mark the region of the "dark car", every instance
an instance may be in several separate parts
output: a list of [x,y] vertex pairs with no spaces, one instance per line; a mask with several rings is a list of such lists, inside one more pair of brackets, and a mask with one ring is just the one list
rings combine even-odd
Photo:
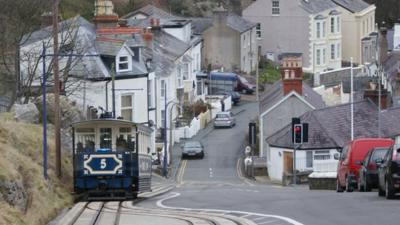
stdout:
[[365,158],[361,163],[361,166],[359,170],[358,191],[364,191],[369,192],[373,188],[377,188],[378,186],[378,169],[376,161],[384,158],[384,157],[388,150],[388,148],[377,147],[379,148],[374,148],[369,151]]
[[250,83],[247,79],[242,76],[238,75],[238,81],[237,86],[235,90],[239,92],[250,94],[254,93],[256,90],[256,86]]
[[377,164],[379,165],[378,173],[379,179],[378,192],[379,196],[386,196],[387,199],[393,199],[396,193],[400,192],[400,145],[393,145],[387,152],[383,160],[377,160]]
[[198,141],[186,141],[182,146],[182,158],[195,157],[202,158],[200,159],[204,158],[204,148],[202,144]]
[[225,95],[230,96],[231,96],[231,99],[234,105],[235,103],[235,105],[238,104],[240,102],[241,96],[238,92],[234,91],[226,91],[222,93]]

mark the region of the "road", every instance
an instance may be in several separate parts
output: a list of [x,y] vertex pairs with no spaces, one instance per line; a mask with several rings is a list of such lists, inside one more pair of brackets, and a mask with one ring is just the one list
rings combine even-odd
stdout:
[[[213,129],[211,125],[199,133],[194,139],[202,141],[206,152],[204,159],[200,160],[182,160],[176,176],[176,182],[172,187],[168,188],[169,192],[160,191],[160,195],[153,193],[145,193],[139,201],[115,202],[96,202],[81,206],[74,210],[81,213],[74,224],[78,225],[107,224],[116,224],[123,225],[132,224],[145,225],[160,224],[167,225],[190,224],[251,225],[284,225],[288,224],[299,225],[343,225],[351,224],[374,225],[400,225],[400,198],[391,201],[378,197],[377,192],[363,193],[337,193],[333,191],[311,191],[304,185],[285,187],[269,184],[256,183],[241,177],[237,166],[238,159],[243,153],[248,121],[255,118],[257,111],[255,103],[246,102],[235,107],[233,111],[237,119],[237,126],[231,129]],[[166,184],[171,187],[171,180],[167,181],[160,178],[154,180],[161,191]],[[67,214],[64,218],[75,218]],[[175,152],[175,156],[179,156],[180,152]],[[53,224],[70,224],[56,222]],[[73,214],[74,208],[69,213]]]
[[376,225],[374,224],[395,225],[400,224],[400,200],[389,201],[378,197],[377,192],[363,193],[337,193],[333,191],[309,191],[308,186],[284,187],[266,184],[257,184],[250,181],[245,182],[237,174],[237,160],[243,150],[248,121],[254,118],[257,113],[257,109],[254,103],[243,104],[233,109],[234,113],[241,112],[236,116],[238,123],[233,129],[218,129],[208,128],[193,139],[201,140],[205,147],[206,157],[201,160],[184,160],[181,164],[181,169],[178,173],[178,186],[170,193],[139,204],[144,207],[160,207],[187,211],[216,212],[226,215],[235,215],[249,219],[258,224],[276,225],[281,224],[333,225],[350,224]]

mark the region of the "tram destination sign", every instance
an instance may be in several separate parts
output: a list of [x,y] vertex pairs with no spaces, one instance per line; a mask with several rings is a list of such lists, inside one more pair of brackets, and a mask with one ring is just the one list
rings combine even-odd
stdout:
[[92,154],[88,155],[84,155],[84,175],[115,175],[122,174],[123,163],[122,158],[122,154]]

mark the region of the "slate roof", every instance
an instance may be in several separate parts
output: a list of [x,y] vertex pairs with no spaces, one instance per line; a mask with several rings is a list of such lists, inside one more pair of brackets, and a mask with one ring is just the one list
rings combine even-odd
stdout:
[[127,19],[132,16],[138,13],[141,13],[147,15],[147,16],[156,18],[161,19],[181,19],[181,17],[174,15],[169,13],[150,4],[147,5],[128,14],[120,18],[125,19]]
[[202,18],[198,17],[200,18],[191,18],[192,22],[192,28],[193,34],[200,35],[207,29],[212,26],[213,22],[213,19],[211,18]]
[[[77,16],[72,18],[59,22],[59,33],[73,29],[72,26],[79,26],[79,27],[89,31],[95,33],[95,26],[82,17],[81,16]],[[22,46],[25,46],[34,43],[38,41],[42,41],[43,39],[50,38],[52,35],[52,26],[49,26],[38,30],[34,32],[29,35],[25,35],[22,40],[21,42]]]
[[[300,117],[301,121],[309,124],[309,142],[302,144],[301,149],[324,149],[341,148],[351,139],[350,120],[351,104],[345,104],[307,112]],[[364,100],[354,103],[354,138],[365,137],[378,137],[378,109],[376,105],[369,100]],[[387,110],[381,113],[381,132],[383,137],[394,137],[400,134],[400,107]],[[294,148],[291,139],[291,123],[266,139],[266,142],[275,147],[290,148]]]
[[370,6],[371,5],[366,2],[365,2],[362,0],[332,0],[333,2],[342,7],[348,10],[353,13],[362,11]]
[[227,25],[233,29],[241,33],[242,33],[256,26],[256,23],[251,22],[233,13],[230,13],[227,18]]
[[[263,96],[261,96],[260,105],[260,112],[262,113],[269,109],[277,103],[284,98],[283,87],[282,81],[280,80],[276,82],[275,82]],[[316,92],[309,86],[304,82],[303,83],[303,98],[317,109],[325,107],[325,104],[321,96]]]
[[336,4],[329,0],[298,0],[299,2],[300,7],[302,8],[309,13],[314,14],[320,13],[327,10],[331,9],[335,9],[333,8],[337,7]]
[[186,43],[165,32],[161,31],[158,34],[153,36],[153,42],[152,49],[148,46],[143,49],[142,53],[144,58],[152,58],[152,66],[151,70],[155,72],[157,76],[167,76],[172,73],[175,68],[175,61],[182,56],[183,56],[190,46]]
[[[369,88],[370,81],[371,82],[376,81],[376,78],[368,76],[361,76],[359,77],[354,77],[353,80],[353,91],[356,92],[363,92],[364,90]],[[351,90],[351,82],[350,78],[345,78],[342,82],[342,84],[343,92],[349,94]]]

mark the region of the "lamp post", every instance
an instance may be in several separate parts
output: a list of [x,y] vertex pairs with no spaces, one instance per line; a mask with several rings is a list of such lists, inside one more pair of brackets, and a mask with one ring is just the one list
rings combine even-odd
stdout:
[[[67,54],[61,54],[57,53],[49,54],[46,53],[46,47],[44,41],[43,43],[42,52],[40,56],[42,59],[42,71],[41,88],[43,100],[42,104],[42,108],[43,140],[43,174],[45,179],[48,180],[47,150],[48,152],[47,145],[47,116],[46,95],[46,84],[48,76],[46,70],[46,57],[96,57],[100,55],[96,54],[73,54],[75,53]],[[56,157],[56,163],[55,161],[56,169],[57,176],[61,176],[61,153],[61,149],[56,147],[56,155],[59,155],[60,157]],[[59,107],[58,103],[55,106],[56,117],[58,117]],[[54,84],[55,89],[59,89],[59,82]],[[60,133],[59,128],[61,127],[56,127],[55,133]],[[58,138],[56,136],[56,143],[58,142]]]

